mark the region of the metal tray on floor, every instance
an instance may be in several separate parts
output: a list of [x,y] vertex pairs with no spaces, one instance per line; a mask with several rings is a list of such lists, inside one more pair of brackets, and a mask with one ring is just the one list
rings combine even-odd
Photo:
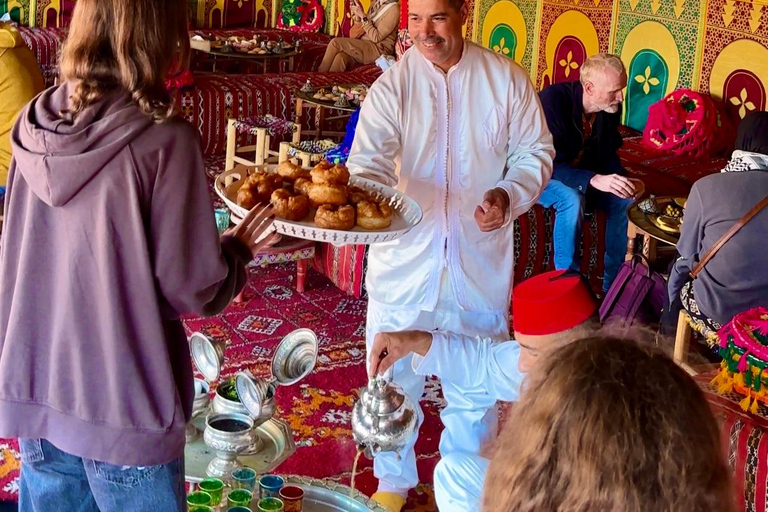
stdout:
[[303,512],[387,512],[385,509],[359,491],[351,491],[350,487],[328,480],[322,480],[293,475],[283,476],[287,485],[295,485],[302,488],[305,493]]
[[[264,444],[264,448],[254,455],[243,455],[237,458],[244,466],[251,467],[258,473],[270,473],[297,450],[293,438],[292,432],[288,424],[283,420],[272,418],[256,428],[258,434]],[[215,456],[215,452],[204,443],[202,430],[205,426],[205,416],[200,417],[192,421],[201,431],[197,439],[185,447],[185,480],[196,484],[206,477],[206,470],[208,465]]]

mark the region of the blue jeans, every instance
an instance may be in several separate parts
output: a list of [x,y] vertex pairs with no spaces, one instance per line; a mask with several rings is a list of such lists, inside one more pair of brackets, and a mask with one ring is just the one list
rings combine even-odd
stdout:
[[546,208],[554,207],[556,213],[553,232],[554,244],[554,260],[555,268],[559,270],[572,270],[580,273],[579,247],[584,207],[584,196],[576,190],[557,180],[550,180],[547,186],[539,198],[539,204]]
[[[581,193],[556,180],[551,180],[538,201],[543,207],[554,207],[556,214],[554,229],[555,257],[555,268],[560,269],[568,269],[580,271],[579,248],[582,231],[581,227],[584,209],[585,199]],[[587,195],[586,205],[592,209],[605,211],[607,215],[605,238],[604,273],[603,278],[603,292],[607,292],[615,278],[626,254],[628,220],[626,212],[634,200],[620,198],[612,194],[598,191],[590,188]]]
[[19,439],[22,461],[20,483],[19,512],[56,511],[81,512],[143,512],[153,510],[168,512],[184,512],[186,508],[183,458],[161,465],[142,467],[123,467],[82,458],[63,452],[44,439]]

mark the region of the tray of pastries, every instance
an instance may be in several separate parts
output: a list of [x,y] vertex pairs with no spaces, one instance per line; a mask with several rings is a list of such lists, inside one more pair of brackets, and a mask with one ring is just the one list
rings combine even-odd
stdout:
[[236,222],[258,203],[271,202],[275,210],[275,231],[293,237],[339,245],[350,244],[372,244],[392,241],[403,236],[422,220],[422,210],[416,202],[394,189],[367,179],[350,175],[346,167],[322,161],[310,170],[288,161],[282,163],[248,167],[239,165],[219,175],[214,183],[216,192],[230,209]]

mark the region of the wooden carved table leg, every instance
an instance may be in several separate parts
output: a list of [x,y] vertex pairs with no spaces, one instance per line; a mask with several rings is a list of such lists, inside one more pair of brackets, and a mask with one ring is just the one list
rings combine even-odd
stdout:
[[305,282],[308,266],[309,259],[301,259],[297,261],[297,277],[296,288],[299,293],[303,293],[305,290]]
[[625,260],[631,260],[635,253],[635,249],[636,239],[638,235],[638,231],[636,227],[633,223],[629,222],[628,226],[627,237],[627,250]]

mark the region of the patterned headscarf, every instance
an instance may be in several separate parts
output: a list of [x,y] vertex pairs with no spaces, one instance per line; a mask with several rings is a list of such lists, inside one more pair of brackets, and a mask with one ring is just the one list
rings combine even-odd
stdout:
[[763,170],[768,171],[768,112],[752,112],[742,120],[739,126],[736,141],[736,149],[733,153],[731,159],[722,172],[735,172],[757,170]]

